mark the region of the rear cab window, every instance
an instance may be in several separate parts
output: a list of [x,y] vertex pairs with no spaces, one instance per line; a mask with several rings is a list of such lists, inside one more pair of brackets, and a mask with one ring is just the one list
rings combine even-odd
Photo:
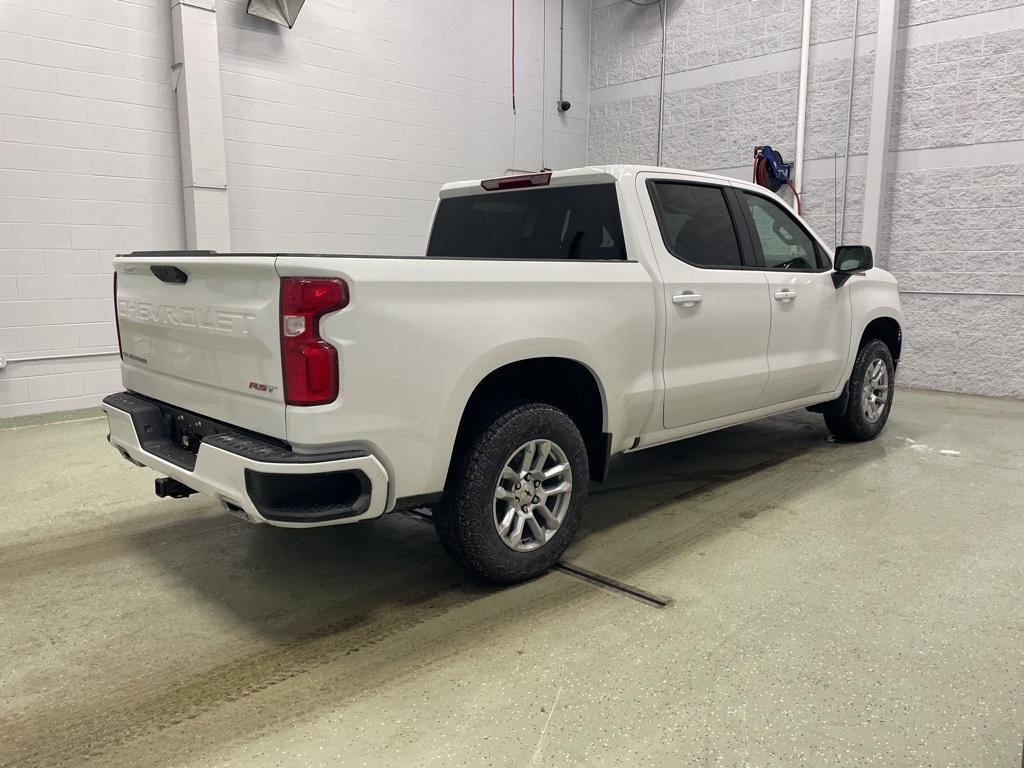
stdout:
[[442,198],[439,203],[427,249],[427,256],[434,258],[544,260],[621,261],[627,258],[614,182],[486,192]]
[[680,181],[652,180],[648,184],[651,200],[665,247],[675,257],[691,265],[709,269],[729,269],[744,268],[744,263],[733,217],[723,187]]

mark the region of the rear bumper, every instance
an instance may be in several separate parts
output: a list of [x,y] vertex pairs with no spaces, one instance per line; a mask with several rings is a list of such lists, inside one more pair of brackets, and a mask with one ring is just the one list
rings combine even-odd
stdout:
[[253,522],[288,527],[311,527],[349,523],[379,517],[386,508],[389,478],[380,460],[365,451],[346,451],[320,455],[297,454],[274,442],[224,426],[224,431],[203,437],[195,455],[174,445],[164,432],[168,406],[127,392],[105,397],[102,406],[108,417],[109,441],[126,459],[167,475],[194,490],[216,499],[229,511]]

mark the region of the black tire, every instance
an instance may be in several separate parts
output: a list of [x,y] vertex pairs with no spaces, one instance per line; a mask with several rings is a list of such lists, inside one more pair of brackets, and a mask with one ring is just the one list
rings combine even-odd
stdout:
[[[892,407],[894,391],[895,367],[888,345],[879,340],[873,339],[868,341],[860,348],[852,371],[848,389],[849,395],[845,408],[840,412],[825,412],[824,416],[827,427],[837,440],[846,441],[864,441],[874,439],[883,430]],[[876,420],[870,420],[865,412],[863,394],[869,369],[878,359],[885,366],[887,380],[887,392],[884,407]]]
[[[585,443],[576,425],[564,412],[548,404],[531,403],[517,406],[497,416],[483,428],[458,458],[442,498],[434,511],[435,528],[444,547],[457,562],[491,582],[509,584],[525,581],[545,573],[561,556],[573,538],[578,527],[589,484],[589,466]],[[571,492],[563,519],[549,540],[530,551],[517,551],[501,540],[495,520],[495,493],[503,468],[519,448],[532,440],[549,440],[565,454],[571,473]]]

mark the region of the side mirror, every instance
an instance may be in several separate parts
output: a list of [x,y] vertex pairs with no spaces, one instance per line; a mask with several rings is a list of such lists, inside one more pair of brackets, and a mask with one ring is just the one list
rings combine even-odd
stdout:
[[873,256],[872,249],[865,245],[846,245],[837,247],[834,256],[834,272],[832,276],[835,287],[840,288],[855,273],[866,271],[873,267]]

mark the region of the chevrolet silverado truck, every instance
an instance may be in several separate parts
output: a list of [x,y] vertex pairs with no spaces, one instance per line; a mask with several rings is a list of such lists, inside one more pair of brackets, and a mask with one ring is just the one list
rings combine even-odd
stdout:
[[781,199],[761,187],[724,177],[654,167],[603,166],[446,184],[440,192],[425,257],[410,257],[194,252],[138,252],[115,258],[114,288],[124,391],[104,399],[110,442],[125,458],[158,471],[157,494],[176,498],[202,492],[248,521],[292,528],[346,524],[428,504],[440,541],[458,563],[494,582],[512,583],[540,575],[558,559],[575,535],[590,483],[605,479],[610,458],[798,408],[818,410],[837,440],[867,440],[879,435],[891,410],[903,323],[896,283],[863,245],[830,249]]

